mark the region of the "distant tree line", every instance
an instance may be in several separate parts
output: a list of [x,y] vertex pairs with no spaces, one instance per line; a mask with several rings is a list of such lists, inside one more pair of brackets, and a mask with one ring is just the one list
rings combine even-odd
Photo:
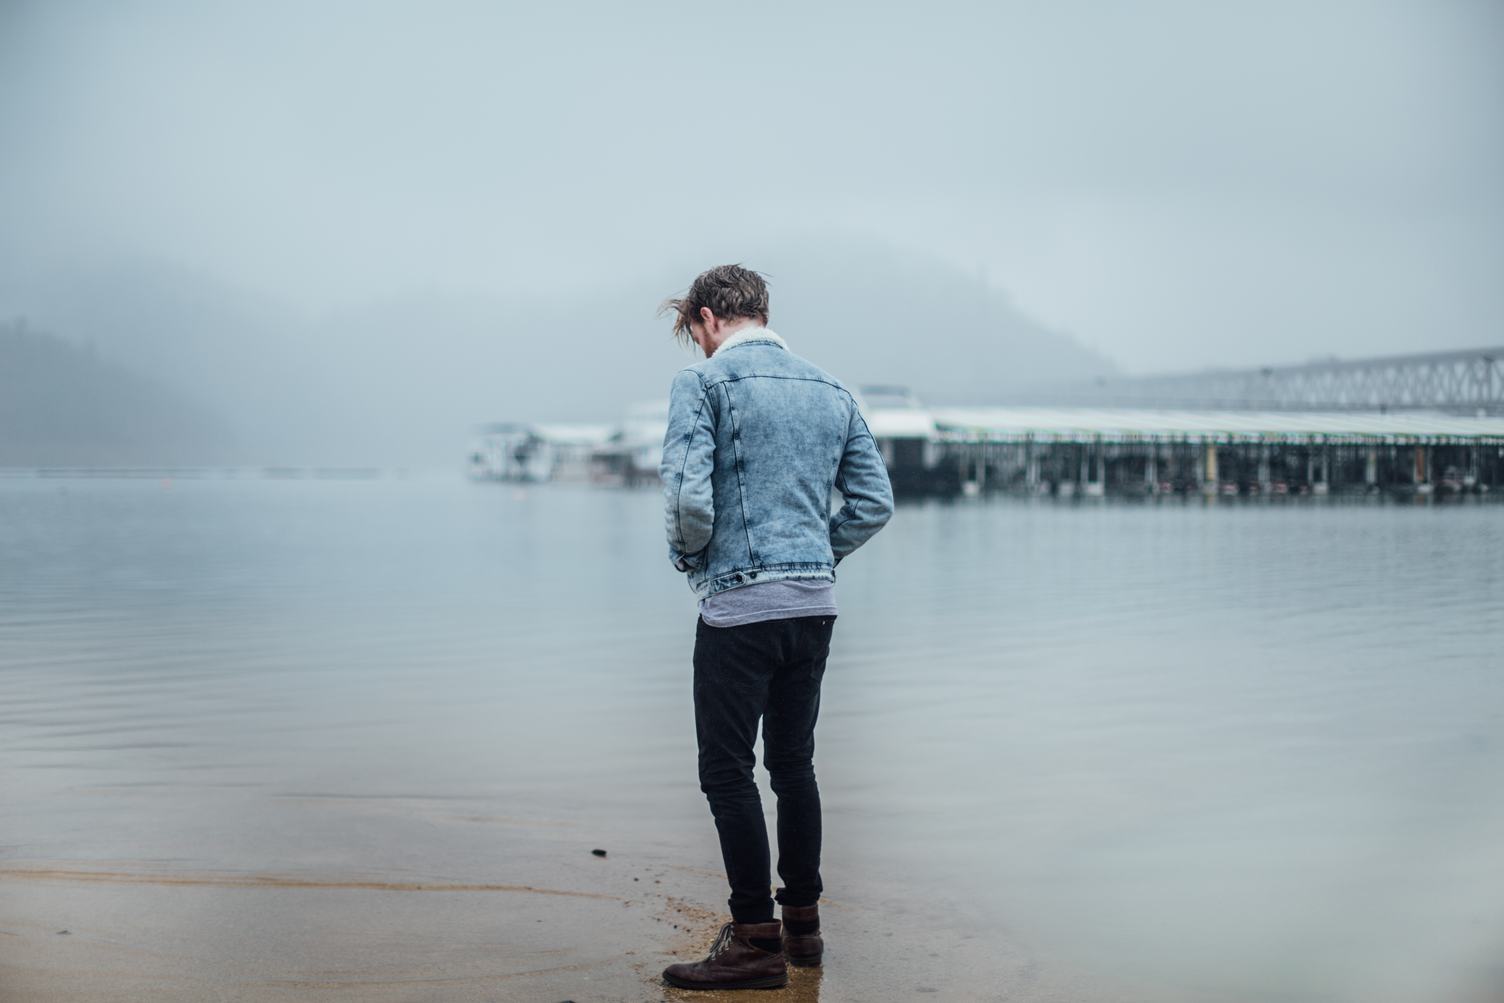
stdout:
[[233,455],[234,435],[220,416],[182,391],[100,357],[92,346],[82,346],[31,326],[24,317],[0,323],[0,466],[209,464],[225,462]]

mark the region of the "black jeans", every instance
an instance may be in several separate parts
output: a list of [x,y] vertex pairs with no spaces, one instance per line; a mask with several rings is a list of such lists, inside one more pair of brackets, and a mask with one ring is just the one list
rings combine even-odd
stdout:
[[728,902],[733,919],[742,923],[768,922],[773,916],[768,836],[753,773],[758,722],[762,719],[764,761],[777,802],[778,873],[784,884],[777,890],[777,902],[798,907],[816,904],[823,889],[819,871],[821,840],[821,807],[812,761],[821,686],[835,617],[815,616],[771,620],[720,629],[698,621],[694,654],[694,694],[700,782],[715,820],[731,892]]

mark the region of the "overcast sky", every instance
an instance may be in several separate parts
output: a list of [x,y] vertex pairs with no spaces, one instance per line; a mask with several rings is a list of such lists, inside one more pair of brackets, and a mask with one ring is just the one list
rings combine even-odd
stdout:
[[1501,344],[1504,332],[1504,3],[1477,1],[1394,2],[841,4],[572,3],[85,3],[0,1],[0,263],[18,287],[60,271],[145,259],[193,269],[315,314],[411,294],[570,297],[589,284],[619,284],[675,266],[745,259],[744,249],[829,231],[937,255],[1009,292],[1020,309],[1136,372]]

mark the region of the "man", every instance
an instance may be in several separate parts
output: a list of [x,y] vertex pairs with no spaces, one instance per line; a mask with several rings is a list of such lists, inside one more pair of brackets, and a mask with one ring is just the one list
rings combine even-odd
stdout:
[[[730,888],[731,915],[704,961],[669,965],[663,977],[674,986],[695,989],[773,988],[788,983],[785,955],[795,965],[819,965],[824,951],[819,925],[821,810],[812,761],[820,688],[836,613],[834,567],[881,528],[893,513],[892,489],[881,456],[853,397],[835,378],[791,352],[782,338],[768,329],[768,291],[760,274],[730,264],[701,273],[683,298],[669,301],[676,336],[699,347],[707,359],[682,370],[673,381],[661,468],[670,559],[700,599],[693,662],[699,777],[716,825]],[[768,839],[752,767],[760,719],[771,786],[776,795],[780,921],[774,918]],[[831,515],[832,489],[840,491],[845,504]]]

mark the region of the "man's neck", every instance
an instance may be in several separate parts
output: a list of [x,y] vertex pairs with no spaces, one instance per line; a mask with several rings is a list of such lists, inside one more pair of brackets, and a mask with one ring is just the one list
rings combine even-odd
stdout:
[[762,326],[761,321],[755,318],[739,318],[735,320],[721,324],[716,332],[709,335],[705,346],[707,358],[712,357],[722,344],[733,335],[741,331]]

